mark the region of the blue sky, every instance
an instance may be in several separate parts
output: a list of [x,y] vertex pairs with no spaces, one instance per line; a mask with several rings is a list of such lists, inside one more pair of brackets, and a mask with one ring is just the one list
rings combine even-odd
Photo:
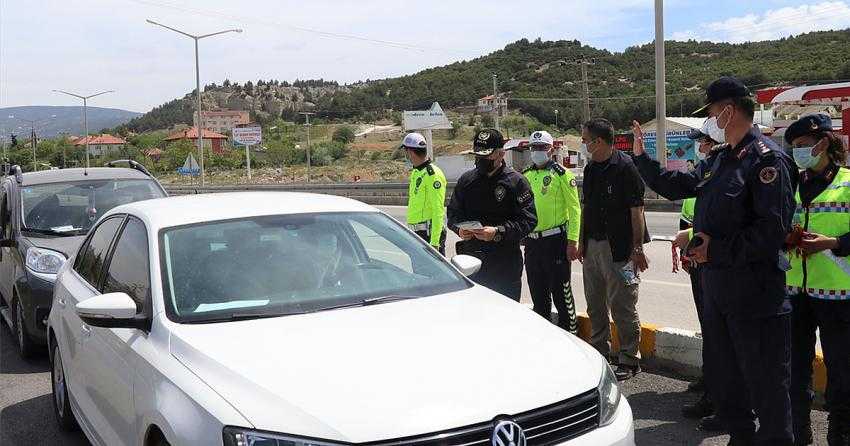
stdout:
[[[92,105],[144,111],[194,89],[193,41],[144,22],[146,17],[199,35],[237,26],[244,33],[222,35],[201,41],[201,83],[235,80],[322,78],[348,82],[409,74],[427,68],[484,55],[520,38],[571,39],[616,51],[654,39],[653,0],[463,0],[457,1],[363,0],[357,1],[315,0],[0,0],[0,106],[31,105],[74,105],[76,100],[52,93],[50,89],[63,89],[87,94],[109,88],[117,92],[92,100]],[[814,30],[850,28],[850,0],[800,0],[807,3],[778,0],[745,1],[719,0],[706,1],[669,0],[665,1],[665,33],[668,38],[740,42],[770,39]]]

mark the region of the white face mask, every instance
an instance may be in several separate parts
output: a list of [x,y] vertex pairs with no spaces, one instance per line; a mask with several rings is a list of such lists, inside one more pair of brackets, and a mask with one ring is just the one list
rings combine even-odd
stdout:
[[812,152],[815,146],[810,146],[806,147],[797,147],[793,148],[793,159],[800,169],[811,169],[815,167],[819,164],[824,152],[819,153],[817,156],[813,156]]
[[590,155],[591,155],[588,149],[588,147],[586,143],[582,143],[580,148],[580,152],[583,158],[586,159],[590,159]]
[[706,159],[706,154],[698,150],[697,151],[696,155],[698,160],[701,161]]
[[717,117],[710,117],[705,123],[705,128],[710,138],[720,143],[725,143],[725,131],[718,126],[718,122]]
[[550,159],[547,151],[539,151],[535,150],[531,152],[531,161],[538,167],[542,167],[548,163]]

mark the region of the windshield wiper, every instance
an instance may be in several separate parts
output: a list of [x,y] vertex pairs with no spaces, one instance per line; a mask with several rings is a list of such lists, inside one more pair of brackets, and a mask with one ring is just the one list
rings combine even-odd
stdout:
[[201,324],[208,323],[227,322],[257,319],[270,318],[304,314],[308,312],[302,311],[294,311],[292,312],[283,312],[267,313],[253,312],[233,313],[218,317],[187,321],[184,323],[193,324]]
[[67,231],[58,231],[50,229],[36,228],[25,228],[21,228],[22,231],[46,235],[51,235],[61,237],[76,236],[79,230]]
[[413,299],[419,298],[421,296],[407,296],[401,295],[392,294],[373,298],[364,299],[361,303],[365,306],[395,301]]

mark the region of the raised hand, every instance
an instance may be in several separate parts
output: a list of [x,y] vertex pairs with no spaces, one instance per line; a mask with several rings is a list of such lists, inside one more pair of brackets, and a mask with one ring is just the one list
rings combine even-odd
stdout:
[[634,120],[632,124],[632,129],[634,137],[633,148],[633,152],[635,156],[639,156],[645,153],[644,140],[644,135],[641,127],[638,121]]

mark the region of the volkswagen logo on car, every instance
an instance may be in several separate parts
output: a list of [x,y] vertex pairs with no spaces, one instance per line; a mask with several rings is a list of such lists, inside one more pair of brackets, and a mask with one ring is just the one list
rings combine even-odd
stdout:
[[491,441],[493,446],[526,446],[526,437],[521,427],[515,422],[508,420],[502,420],[497,423],[493,430]]

